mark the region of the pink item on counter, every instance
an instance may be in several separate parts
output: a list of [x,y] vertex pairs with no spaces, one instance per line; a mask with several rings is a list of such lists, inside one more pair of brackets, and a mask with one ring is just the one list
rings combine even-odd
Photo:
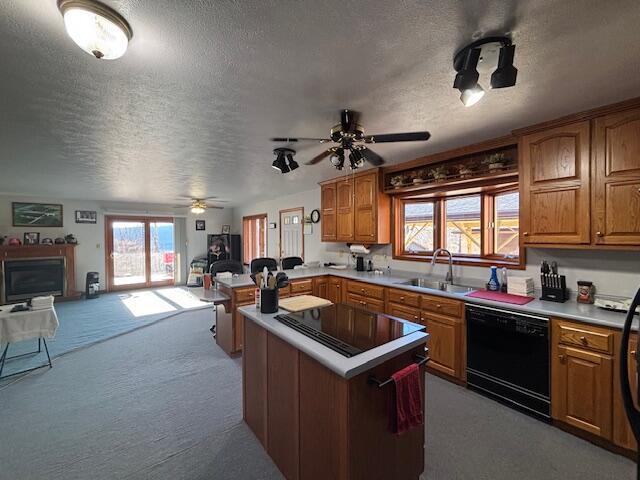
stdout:
[[475,291],[467,294],[468,297],[485,299],[494,301],[499,302],[520,305],[524,305],[530,302],[535,299],[533,297],[529,297],[498,292],[488,291]]

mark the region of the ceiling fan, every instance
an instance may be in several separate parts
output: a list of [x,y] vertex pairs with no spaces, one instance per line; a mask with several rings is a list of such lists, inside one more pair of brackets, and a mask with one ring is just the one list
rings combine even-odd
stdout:
[[405,133],[366,135],[363,127],[357,122],[358,112],[346,109],[340,111],[340,123],[331,128],[329,138],[271,138],[275,142],[297,142],[306,141],[322,143],[332,142],[336,144],[307,162],[306,165],[313,165],[330,156],[330,163],[338,170],[343,170],[345,159],[345,154],[349,154],[349,166],[353,170],[363,166],[365,161],[374,166],[384,165],[384,159],[367,147],[365,144],[416,141],[427,141],[430,137],[430,133],[426,131]]
[[190,200],[190,205],[177,205],[173,208],[189,208],[192,213],[196,214],[200,214],[204,213],[206,209],[224,209],[224,207],[222,206],[206,204],[206,200],[210,200],[215,199],[214,201],[218,203],[224,203],[227,201],[218,199],[214,196],[199,198],[185,197],[179,197]]

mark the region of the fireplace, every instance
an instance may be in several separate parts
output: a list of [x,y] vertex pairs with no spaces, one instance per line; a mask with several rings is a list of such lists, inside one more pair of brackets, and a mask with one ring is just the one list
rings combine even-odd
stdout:
[[65,295],[65,258],[50,258],[48,259],[26,259],[6,260],[3,264],[3,302],[10,302],[28,299],[40,295]]

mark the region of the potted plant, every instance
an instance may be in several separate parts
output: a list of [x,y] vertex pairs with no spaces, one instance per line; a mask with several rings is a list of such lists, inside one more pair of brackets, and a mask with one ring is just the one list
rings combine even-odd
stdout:
[[391,186],[396,189],[401,188],[403,185],[404,179],[403,175],[397,175],[392,177],[391,176],[390,182]]
[[424,182],[425,180],[425,174],[423,169],[419,169],[414,172],[414,176],[412,180],[413,184],[420,184]]
[[464,179],[469,178],[473,176],[473,170],[470,165],[471,164],[467,164],[463,163],[463,164],[458,165],[458,172],[461,179]]
[[447,174],[447,170],[446,166],[442,165],[432,169],[430,172],[431,176],[433,177],[435,181],[441,181],[446,180]]
[[500,170],[504,168],[506,160],[504,153],[494,153],[494,154],[487,155],[483,161],[483,164],[488,165],[489,172],[497,170]]

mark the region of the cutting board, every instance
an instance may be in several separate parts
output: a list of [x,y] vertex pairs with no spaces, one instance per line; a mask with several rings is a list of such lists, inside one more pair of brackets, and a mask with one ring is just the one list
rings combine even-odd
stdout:
[[323,307],[332,304],[331,301],[311,295],[302,295],[281,299],[279,302],[279,307],[291,312],[297,312],[313,308]]

